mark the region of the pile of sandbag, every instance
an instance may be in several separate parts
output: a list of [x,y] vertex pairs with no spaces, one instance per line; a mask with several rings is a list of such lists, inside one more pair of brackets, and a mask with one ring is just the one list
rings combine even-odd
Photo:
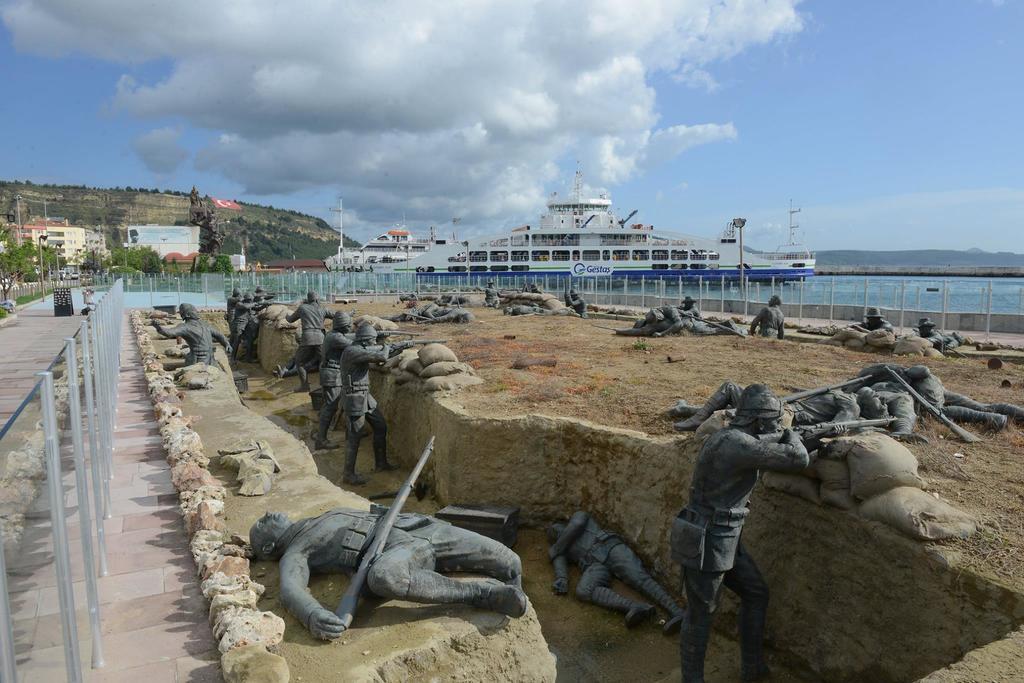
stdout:
[[556,311],[566,308],[562,300],[552,294],[511,291],[503,291],[501,294],[501,306],[532,305],[540,306],[548,310]]
[[417,349],[407,349],[400,354],[388,360],[384,367],[390,371],[398,384],[415,383],[428,391],[452,391],[483,383],[470,365],[458,361],[456,354],[444,344],[425,344]]
[[218,450],[221,465],[237,470],[237,480],[240,484],[239,495],[248,496],[258,496],[267,494],[272,487],[273,475],[282,471],[271,447],[267,442],[248,439],[243,439],[228,447]]
[[285,305],[275,303],[262,310],[258,313],[258,317],[262,320],[267,322],[279,330],[298,329],[299,325],[298,321],[291,323],[287,321],[287,317],[292,313],[292,309]]
[[852,328],[841,328],[828,340],[823,342],[830,345],[841,346],[856,350],[864,350],[866,345],[866,333]]
[[893,350],[893,355],[941,357],[941,352],[934,348],[932,342],[928,340],[915,335],[901,337],[895,342]]
[[202,363],[197,363],[192,365],[178,369],[174,375],[175,381],[178,386],[184,387],[190,389],[203,389],[210,388],[213,382],[216,382],[224,377],[224,373],[219,367]]
[[809,468],[798,473],[765,472],[762,479],[766,487],[786,492],[812,502],[855,512],[864,518],[884,523],[912,538],[930,540],[969,536],[976,531],[976,523],[970,516],[923,490],[924,482],[918,474],[918,463],[912,452],[890,436],[877,432],[838,437],[819,448],[819,456]]
[[367,323],[371,324],[377,331],[383,331],[398,330],[399,326],[396,322],[378,317],[364,314],[356,317],[353,322],[354,329],[358,329],[362,324]]

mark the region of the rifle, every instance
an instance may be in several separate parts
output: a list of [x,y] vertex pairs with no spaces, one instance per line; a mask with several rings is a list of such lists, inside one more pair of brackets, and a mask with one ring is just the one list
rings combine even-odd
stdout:
[[906,380],[890,367],[885,367],[886,370],[892,378],[904,388],[914,399],[917,403],[944,424],[965,442],[970,443],[981,441],[979,437],[956,424],[937,407],[929,402],[914,389]]
[[834,390],[847,388],[856,384],[864,382],[872,378],[866,376],[853,378],[836,384],[798,392],[782,397],[781,400],[784,404],[792,403],[803,399],[812,397],[827,393]]
[[378,338],[384,337],[384,338],[392,336],[422,336],[423,333],[418,332],[395,330],[379,330],[378,333]]
[[848,421],[834,422],[826,422],[813,425],[799,426],[794,427],[795,431],[799,432],[802,438],[819,436],[828,432],[836,427],[843,427],[849,430],[871,427],[876,427],[887,426],[897,418],[889,417],[891,418],[871,419],[864,419]]
[[717,323],[697,316],[691,316],[696,320],[703,322],[708,325],[713,327],[730,333],[745,339],[743,334],[737,330],[722,324]]
[[449,340],[430,339],[432,340],[409,340],[389,345],[390,349],[390,355],[393,356],[407,349],[417,345],[438,344],[445,344]]
[[370,568],[383,552],[388,537],[409,495],[413,490],[417,479],[433,451],[435,437],[431,436],[417,463],[395,498],[383,519],[377,524],[373,539],[347,589],[335,611],[346,629],[351,625],[360,596],[365,586]]

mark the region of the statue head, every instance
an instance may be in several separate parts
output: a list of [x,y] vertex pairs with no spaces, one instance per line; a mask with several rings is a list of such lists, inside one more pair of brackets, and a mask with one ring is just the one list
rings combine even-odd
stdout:
[[233,289],[232,294],[233,297],[239,297],[241,293],[240,292],[239,287],[238,289],[237,287]]
[[782,305],[782,299],[777,295],[773,295],[768,302],[768,306],[773,307]]
[[377,338],[377,331],[371,323],[367,322],[363,322],[357,329],[354,341],[363,346],[367,346],[374,343]]
[[318,299],[317,293],[313,290],[307,291],[306,300],[307,303],[315,303]]
[[857,402],[860,408],[862,418],[867,419],[880,419],[888,417],[888,410],[886,405],[872,388],[868,387],[862,387],[856,393]]
[[921,365],[916,365],[910,367],[905,370],[905,375],[908,380],[912,382],[920,381],[926,379],[931,375],[930,370],[927,366]]
[[197,320],[201,317],[194,305],[187,303],[183,303],[179,305],[178,311],[180,316],[183,320]]
[[265,291],[261,286],[257,286],[254,292],[254,295],[258,297],[262,296],[265,292]]
[[766,434],[780,431],[783,412],[782,402],[763,384],[753,384],[746,387],[741,394],[736,411],[736,416],[731,422],[730,426],[737,427],[752,427],[755,434]]
[[278,547],[278,543],[291,525],[291,521],[284,513],[276,512],[266,512],[250,529],[249,538],[255,560],[270,560],[279,557],[286,548]]
[[686,296],[682,302],[682,306],[684,310],[689,310],[693,307],[696,302],[691,296]]
[[923,336],[929,334],[933,331],[936,326],[936,324],[926,317],[920,319],[918,325],[919,333]]
[[578,294],[577,290],[573,287],[574,288],[570,288],[569,292],[570,296],[578,296]]
[[880,309],[876,307],[868,307],[865,314],[865,319],[870,320],[879,320],[883,317],[880,312]]
[[488,280],[486,284],[487,287],[493,287],[496,285],[495,284],[494,280]]
[[549,544],[554,544],[562,534],[566,526],[565,523],[557,522],[549,525],[546,529],[546,536]]
[[336,311],[332,317],[333,331],[346,332],[351,331],[352,325],[352,318],[346,311]]
[[243,297],[243,302],[248,303],[252,303],[254,299],[253,298],[253,294],[249,292],[246,292]]

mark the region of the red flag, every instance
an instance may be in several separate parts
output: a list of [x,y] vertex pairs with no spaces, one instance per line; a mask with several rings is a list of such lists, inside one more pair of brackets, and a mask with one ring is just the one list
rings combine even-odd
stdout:
[[228,209],[241,211],[242,207],[234,201],[230,200],[221,199],[215,198],[211,198],[213,203],[216,208]]

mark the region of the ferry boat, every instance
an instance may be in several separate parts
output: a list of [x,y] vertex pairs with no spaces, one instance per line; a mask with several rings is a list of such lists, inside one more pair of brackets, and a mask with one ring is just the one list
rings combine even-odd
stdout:
[[[732,219],[717,239],[671,232],[640,223],[629,223],[636,210],[623,219],[616,217],[607,194],[590,199],[583,195],[581,174],[577,172],[572,195],[564,198],[553,193],[538,224],[517,227],[504,234],[460,240],[439,239],[432,228],[429,238],[415,239],[404,226],[389,230],[359,249],[343,249],[326,262],[332,270],[372,270],[378,273],[413,273],[425,279],[491,275],[636,278],[669,277],[692,279],[739,279],[743,219]],[[747,251],[742,263],[746,278],[753,280],[781,280],[806,278],[814,274],[814,254],[795,242],[791,208],[791,242],[775,252]]]

